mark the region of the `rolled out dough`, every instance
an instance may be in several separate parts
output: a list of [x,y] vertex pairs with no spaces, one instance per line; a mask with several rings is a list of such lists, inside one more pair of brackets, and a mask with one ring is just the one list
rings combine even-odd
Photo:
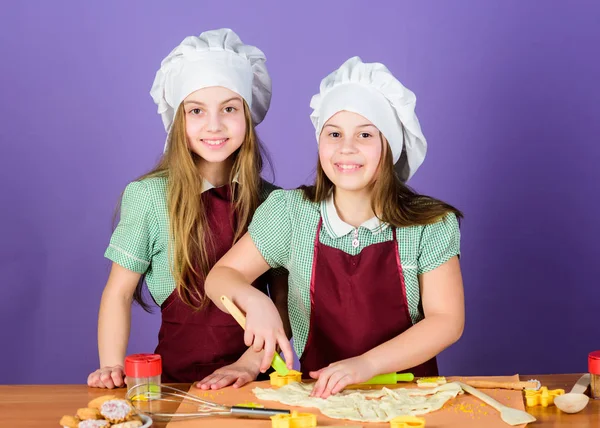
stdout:
[[259,400],[274,401],[293,406],[318,408],[326,417],[338,419],[345,419],[364,422],[387,422],[397,416],[408,415],[420,415],[441,409],[446,402],[462,393],[461,387],[456,383],[448,383],[435,388],[427,389],[411,389],[403,388],[393,389],[383,388],[379,390],[346,390],[325,399],[309,397],[313,384],[297,383],[292,383],[276,389],[253,388],[253,392]]

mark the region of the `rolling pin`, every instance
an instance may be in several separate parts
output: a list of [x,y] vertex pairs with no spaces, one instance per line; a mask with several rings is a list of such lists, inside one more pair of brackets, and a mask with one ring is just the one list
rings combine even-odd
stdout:
[[526,389],[539,390],[541,386],[540,382],[536,380],[523,381],[513,382],[489,381],[483,380],[460,380],[464,383],[475,388],[488,389],[498,389],[521,390]]

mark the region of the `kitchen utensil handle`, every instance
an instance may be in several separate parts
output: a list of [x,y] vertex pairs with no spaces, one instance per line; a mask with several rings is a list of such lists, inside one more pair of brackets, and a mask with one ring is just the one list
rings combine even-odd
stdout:
[[[227,311],[231,314],[241,327],[245,330],[246,318],[245,316],[237,306],[237,305],[230,300],[227,296],[223,295],[220,298]],[[285,376],[289,373],[289,369],[287,367],[285,362],[276,351],[271,364],[278,374]]]
[[395,384],[398,382],[410,382],[414,380],[414,375],[411,373],[397,373],[393,372],[395,373],[380,374],[361,384],[366,385],[372,384],[385,385]]
[[538,386],[536,382],[524,382],[526,381],[512,382],[486,381],[482,380],[463,380],[462,382],[468,385],[476,388],[491,389],[508,389],[515,390],[530,389],[534,389]]
[[273,416],[281,414],[291,414],[290,410],[279,409],[259,408],[253,408],[238,406],[232,406],[231,409],[231,415],[254,417],[252,418],[262,418],[267,419]]
[[462,389],[472,395],[476,397],[492,407],[499,411],[506,407],[488,395],[462,382],[458,382]]
[[243,329],[245,329],[246,319],[245,315],[241,311],[227,296],[223,295],[220,299],[227,310],[230,313]]
[[581,377],[574,386],[571,391],[571,393],[575,393],[584,394],[587,389],[590,383],[590,374],[588,373],[581,376]]

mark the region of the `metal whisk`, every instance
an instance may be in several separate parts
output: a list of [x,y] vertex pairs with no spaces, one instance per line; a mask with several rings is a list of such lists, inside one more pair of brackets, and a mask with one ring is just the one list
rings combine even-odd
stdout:
[[233,416],[268,419],[272,416],[280,414],[290,414],[290,410],[278,409],[256,408],[241,406],[227,406],[212,402],[167,385],[158,385],[138,384],[128,390],[126,397],[131,402],[138,412],[148,415],[157,421],[190,419],[203,417],[220,416]]

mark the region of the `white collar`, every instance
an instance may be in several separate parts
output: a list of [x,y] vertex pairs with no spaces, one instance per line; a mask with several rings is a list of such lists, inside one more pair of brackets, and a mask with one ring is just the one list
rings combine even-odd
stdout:
[[[202,187],[201,193],[203,193],[214,188],[215,188],[215,186],[207,180],[203,178]],[[233,178],[233,182],[240,184],[239,183],[238,178],[238,174],[235,174],[237,175]],[[218,186],[221,187],[223,186]]]
[[[331,192],[328,198],[321,202],[321,212],[325,228],[332,238],[339,238],[344,236],[353,231],[355,227],[343,221],[340,217],[335,206],[333,196],[333,192]],[[362,223],[359,227],[363,227],[369,230],[374,234],[377,234],[389,226],[387,223],[383,223],[375,216]]]

